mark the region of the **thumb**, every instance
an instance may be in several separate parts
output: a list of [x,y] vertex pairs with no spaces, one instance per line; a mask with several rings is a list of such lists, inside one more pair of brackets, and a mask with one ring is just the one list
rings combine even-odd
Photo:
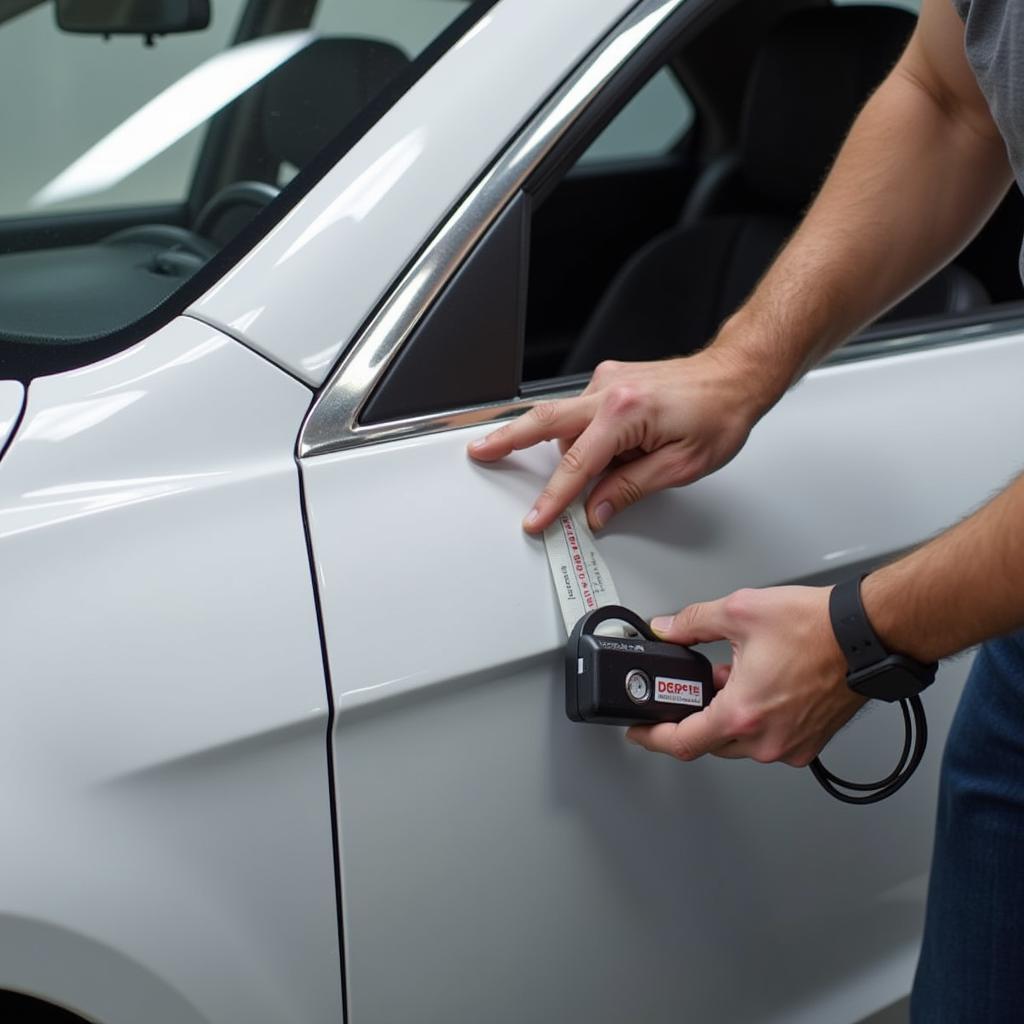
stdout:
[[709,602],[691,604],[673,616],[661,616],[651,620],[651,628],[659,637],[670,642],[687,645],[734,638],[734,624],[726,609],[725,598]]
[[688,717],[677,723],[668,722],[651,725],[633,725],[627,731],[626,736],[628,740],[650,751],[664,753],[683,761],[692,761],[705,754],[714,752],[730,741],[724,729],[725,721],[713,702],[709,707]]

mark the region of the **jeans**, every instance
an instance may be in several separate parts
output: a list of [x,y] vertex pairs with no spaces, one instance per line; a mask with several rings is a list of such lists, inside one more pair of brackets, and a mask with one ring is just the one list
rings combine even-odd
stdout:
[[937,822],[923,942],[911,1000],[912,1024],[995,1024],[1024,1021],[1024,631],[986,644],[979,650],[952,725],[942,763]]

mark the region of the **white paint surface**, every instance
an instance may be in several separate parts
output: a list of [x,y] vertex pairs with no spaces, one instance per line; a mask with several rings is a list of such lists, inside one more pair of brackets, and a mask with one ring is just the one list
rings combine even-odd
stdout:
[[327,701],[293,452],[298,425],[311,397],[308,390],[232,340],[189,319],[179,319],[140,345],[92,367],[37,380],[31,386],[23,426],[0,465],[0,778],[0,816],[6,824],[0,850],[0,987],[33,992],[104,1024],[170,1024],[339,1021],[341,1017],[335,892],[325,747]]

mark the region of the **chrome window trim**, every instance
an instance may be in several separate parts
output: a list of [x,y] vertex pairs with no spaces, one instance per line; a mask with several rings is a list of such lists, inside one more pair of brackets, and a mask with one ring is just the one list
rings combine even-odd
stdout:
[[472,422],[505,416],[529,407],[532,401],[520,401],[363,427],[359,423],[359,416],[368,398],[409,335],[473,247],[545,157],[621,66],[685,2],[697,11],[706,6],[698,0],[641,0],[608,34],[532,118],[437,231],[350,346],[315,399],[299,434],[298,455],[302,458],[462,426]]
[[978,310],[979,316],[985,317],[974,322],[945,328],[938,326],[932,330],[920,329],[910,334],[876,340],[867,340],[846,345],[834,351],[821,365],[830,366],[942,347],[971,343],[983,339],[994,339],[1024,333],[1024,315],[1017,311],[1007,316],[999,316],[999,306]]
[[[526,411],[539,402],[578,394],[584,385],[578,377],[552,382],[520,398],[364,426],[358,422],[363,407],[407,338],[485,232],[561,138],[629,57],[687,0],[642,0],[608,35],[540,109],[434,234],[347,350],[313,402],[300,431],[297,454],[302,458],[508,419]],[[836,350],[820,365],[829,366],[972,342],[982,337],[998,337],[1024,332],[1024,315],[999,316],[993,310],[987,319],[956,327],[919,330],[909,335],[856,343]],[[689,7],[697,12],[712,1],[688,0]]]

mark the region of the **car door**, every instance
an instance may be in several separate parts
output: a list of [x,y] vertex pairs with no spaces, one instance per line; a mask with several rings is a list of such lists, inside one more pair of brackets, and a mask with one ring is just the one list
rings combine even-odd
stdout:
[[[485,468],[466,459],[465,444],[536,399],[572,394],[580,381],[557,381],[523,392],[518,383],[530,207],[570,145],[585,144],[600,85],[612,89],[709,4],[639,3],[533,118],[405,270],[326,383],[304,426],[298,449],[331,679],[333,760],[349,1012],[352,1021],[857,1021],[907,993],[919,942],[941,745],[970,658],[945,665],[927,701],[933,743],[921,770],[896,799],[865,810],[830,801],[806,771],[708,758],[683,766],[624,745],[620,730],[570,723],[563,712],[563,630],[542,544],[522,533],[519,522],[559,457],[546,445]],[[1013,473],[1024,412],[1016,398],[1024,341],[1020,319],[990,319],[854,348],[809,375],[756,430],[742,454],[722,471],[692,487],[652,497],[618,517],[599,542],[624,601],[646,617],[746,586],[838,580],[882,562],[935,533],[980,502]],[[849,778],[884,775],[898,748],[899,720],[884,709],[868,711],[828,746],[828,764]]]

